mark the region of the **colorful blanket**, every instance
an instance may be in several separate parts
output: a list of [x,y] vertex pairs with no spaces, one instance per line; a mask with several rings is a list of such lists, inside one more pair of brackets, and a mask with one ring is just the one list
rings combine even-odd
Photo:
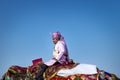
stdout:
[[55,76],[56,76],[57,72],[62,69],[70,69],[78,65],[78,63],[71,63],[69,64],[61,64],[63,65],[60,64],[51,66],[48,68],[46,70],[43,75],[44,79],[48,80]]
[[[50,80],[120,80],[117,76],[116,78],[116,75],[108,73],[104,71],[100,71],[100,73],[91,75],[81,74],[76,74],[64,77],[58,76],[57,75],[51,78]],[[102,74],[101,75],[101,73],[102,73]]]
[[[117,78],[116,75],[108,73],[108,72],[97,69],[97,72],[99,73],[95,74],[90,74],[92,75],[84,74],[77,74],[66,76],[62,77],[64,76],[58,76],[57,73],[59,70],[64,69],[71,69],[78,65],[80,63],[76,63],[72,62],[74,63],[64,64],[62,65],[58,64],[47,68],[43,75],[44,79],[45,80],[120,80],[120,79]],[[43,63],[41,58],[34,60],[33,61],[33,65],[27,67],[15,66],[11,66],[3,76],[2,80],[35,80],[33,79],[37,77],[35,76],[39,73],[38,72],[41,68],[41,66]]]
[[38,72],[41,68],[42,63],[43,65],[42,58],[37,58],[39,59],[36,59],[32,61],[33,63],[33,65],[26,67],[16,66],[16,65],[9,67],[9,68],[5,74],[3,76],[2,80],[12,80],[10,79],[17,80],[26,80],[24,79],[33,80],[35,78]]

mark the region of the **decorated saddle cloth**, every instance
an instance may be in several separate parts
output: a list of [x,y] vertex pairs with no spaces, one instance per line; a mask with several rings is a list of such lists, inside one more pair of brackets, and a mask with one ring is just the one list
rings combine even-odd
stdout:
[[45,80],[78,80],[76,79],[80,80],[78,79],[83,80],[86,78],[87,79],[88,77],[88,80],[97,80],[98,76],[97,78],[97,72],[98,74],[97,69],[95,65],[85,64],[73,63],[71,64],[66,64],[60,65],[62,64],[56,65],[54,65],[46,69],[47,70],[43,73],[45,74],[43,75]]
[[61,64],[57,65],[54,65],[46,69],[46,72],[45,70],[43,77],[44,75],[44,80],[120,80],[120,79],[116,77],[116,75],[106,72],[107,71],[100,70],[94,65],[86,64],[72,63],[73,64],[69,64],[59,65]]
[[[2,80],[6,80],[7,77],[8,79],[8,77],[14,80],[22,80],[20,79],[24,80],[26,79],[30,80],[34,80],[32,79],[36,78],[36,76],[40,70],[41,68],[41,64],[42,66],[43,62],[41,58],[33,60],[33,65],[27,67],[23,67],[15,65],[10,67],[9,68],[5,74],[5,76],[4,74]],[[44,73],[44,75],[43,75],[45,79],[49,80],[50,79],[56,76],[58,71],[62,69],[70,69],[78,65],[78,63],[73,63],[75,62],[67,64],[61,64],[63,65],[59,64],[48,67]]]
[[[91,65],[81,64],[73,62],[74,63],[64,64],[61,65],[61,64],[54,65],[47,68],[43,75],[44,79],[45,80],[120,80],[120,79],[117,78],[116,75],[108,73],[104,71],[102,71],[97,68],[97,74],[95,74],[96,72],[96,68],[95,70],[96,66],[95,65]],[[2,80],[10,80],[8,79],[13,80],[34,80],[34,79],[38,73],[41,68],[41,66],[43,63],[41,58],[33,60],[33,65],[26,67],[17,66],[13,66],[9,67],[9,68],[5,74],[3,75]]]
[[80,63],[72,63],[68,64],[59,64],[48,67],[44,73],[43,76],[45,80],[50,80],[51,78],[56,76],[59,70],[64,69],[71,69],[78,65]]

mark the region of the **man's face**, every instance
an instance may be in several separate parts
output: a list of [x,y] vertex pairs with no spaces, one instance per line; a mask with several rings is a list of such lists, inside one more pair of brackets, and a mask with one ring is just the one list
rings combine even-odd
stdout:
[[54,44],[56,44],[58,41],[58,39],[52,39]]

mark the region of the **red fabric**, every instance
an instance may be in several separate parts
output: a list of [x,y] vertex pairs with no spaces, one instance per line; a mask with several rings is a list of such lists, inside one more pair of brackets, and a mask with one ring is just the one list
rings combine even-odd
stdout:
[[42,58],[40,58],[32,60],[33,65],[35,65],[39,63],[40,62],[42,62]]

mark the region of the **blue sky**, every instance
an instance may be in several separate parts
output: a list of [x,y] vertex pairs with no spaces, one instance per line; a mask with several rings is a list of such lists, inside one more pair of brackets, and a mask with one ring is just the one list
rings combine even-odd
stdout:
[[0,0],[0,77],[4,74],[11,65],[17,65],[25,67],[32,65],[32,60],[37,58],[42,57],[44,62],[49,60],[52,56],[52,52],[54,45],[51,39],[51,33],[59,30],[64,37],[66,41],[69,51],[70,58],[71,58],[76,62],[96,65],[99,69],[104,70],[108,72],[113,73],[120,77],[120,60],[119,62],[120,54],[120,1],[118,0],[64,0],[12,0]]

